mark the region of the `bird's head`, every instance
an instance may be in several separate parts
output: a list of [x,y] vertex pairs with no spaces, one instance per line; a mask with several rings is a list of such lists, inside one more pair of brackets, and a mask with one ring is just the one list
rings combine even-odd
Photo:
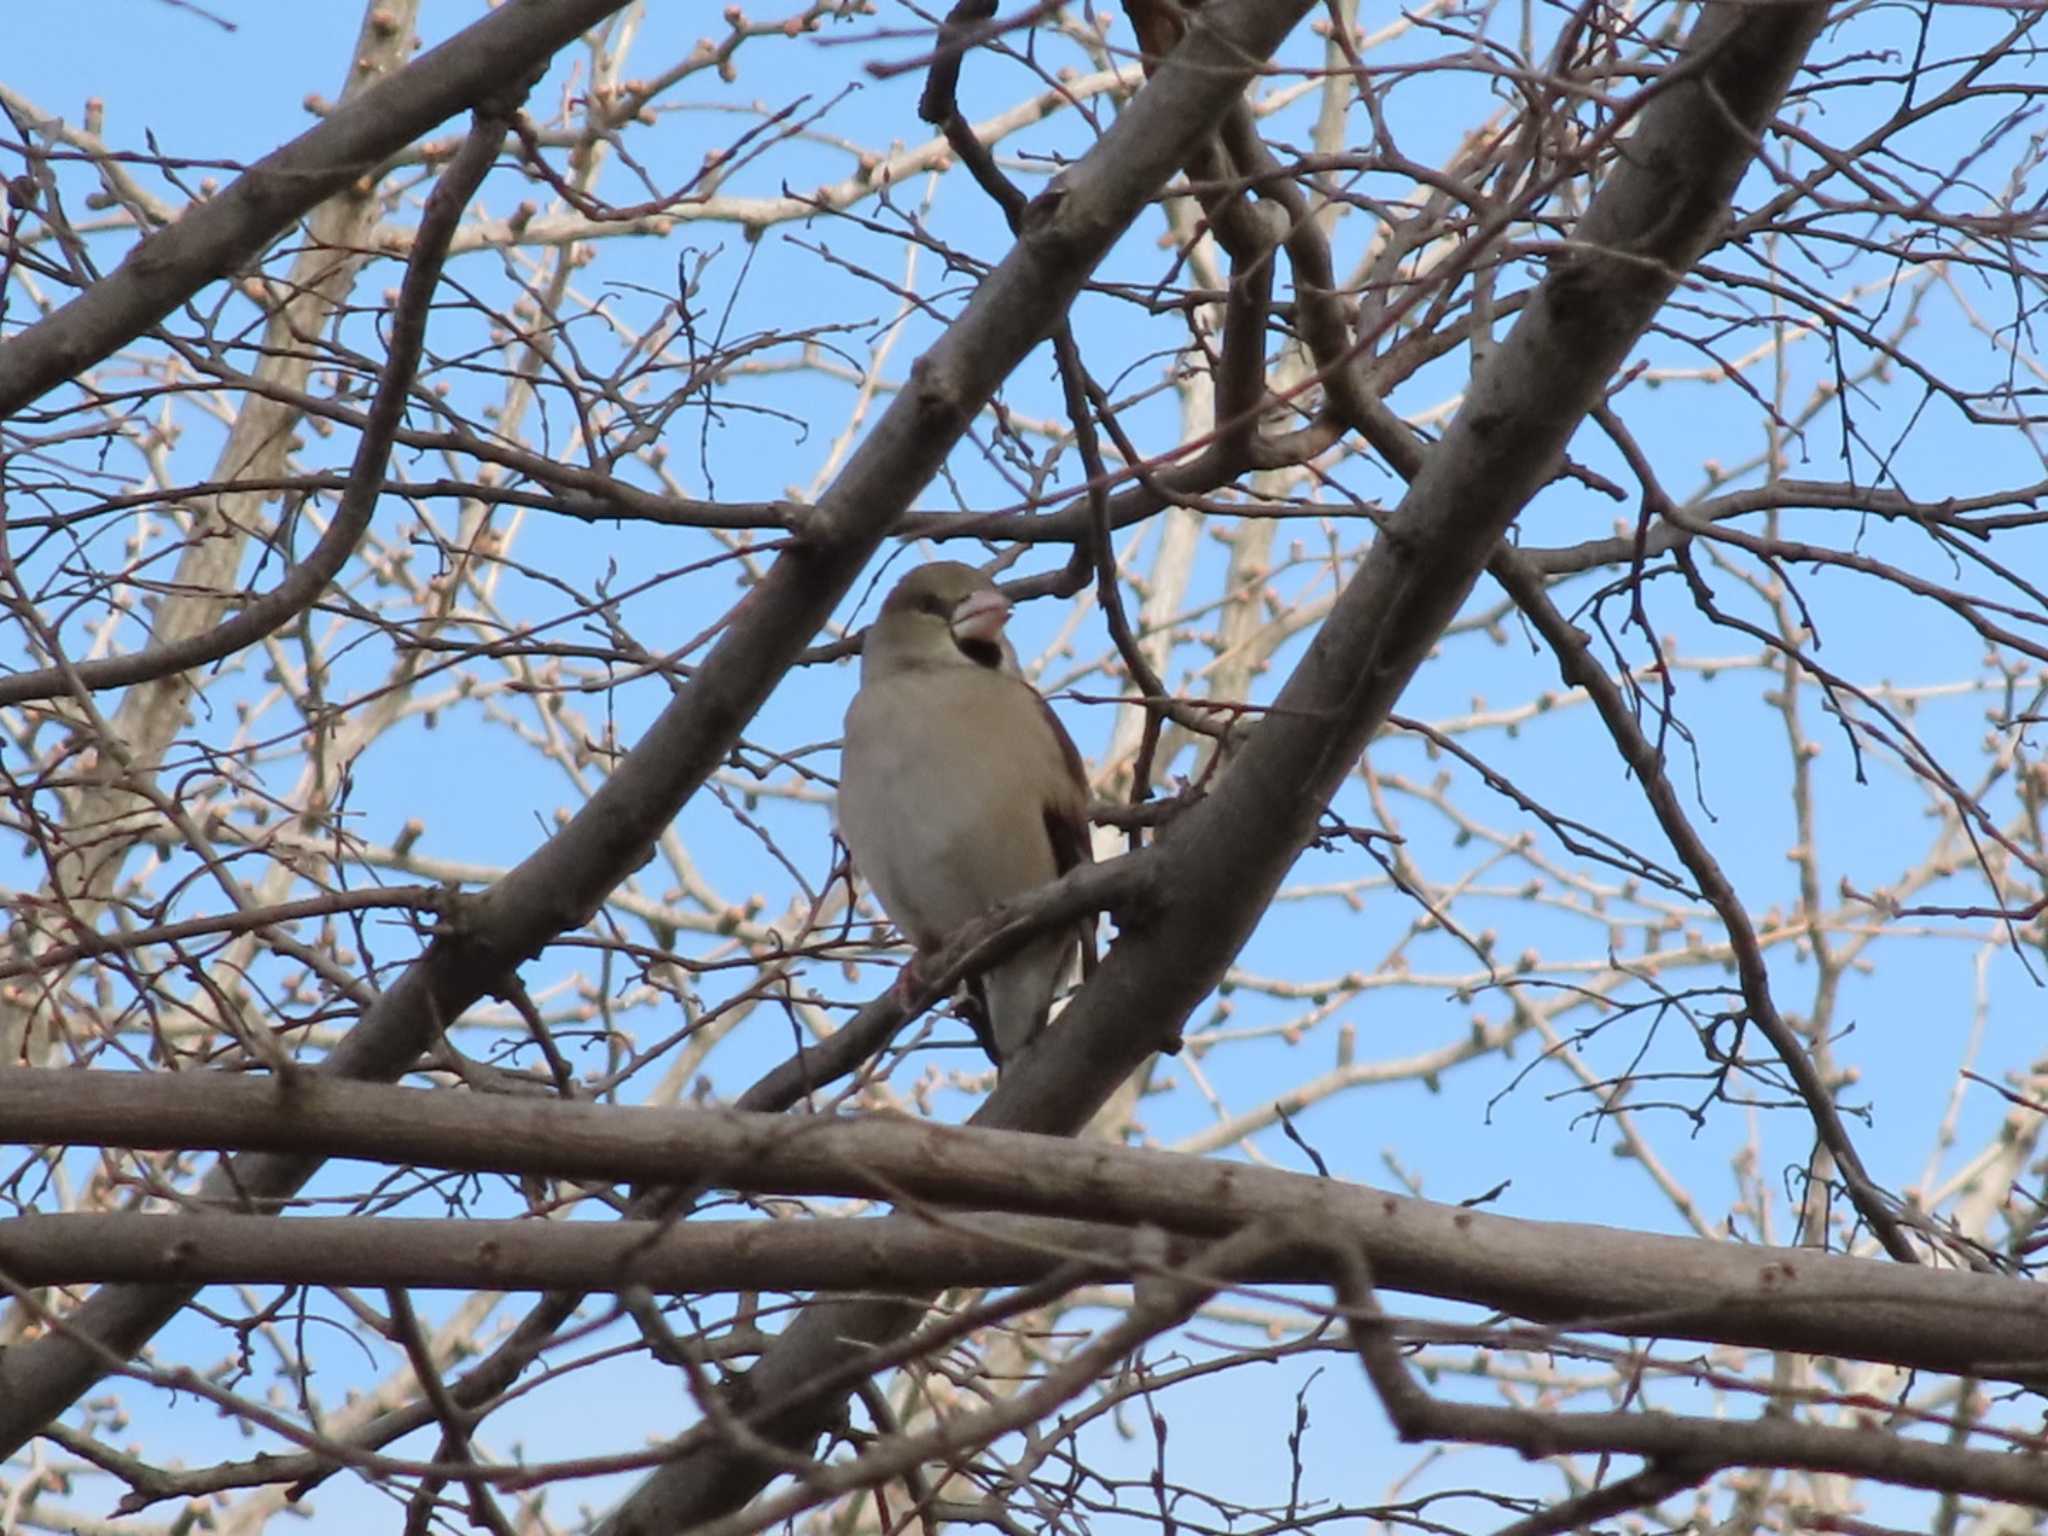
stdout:
[[1015,673],[1015,658],[1002,632],[1011,607],[986,575],[963,563],[946,561],[929,563],[905,574],[888,596],[863,645],[863,677],[876,676],[898,668],[967,665]]

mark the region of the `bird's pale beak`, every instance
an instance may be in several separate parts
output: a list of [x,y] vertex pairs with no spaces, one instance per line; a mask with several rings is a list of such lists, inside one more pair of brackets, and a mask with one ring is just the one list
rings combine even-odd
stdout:
[[1010,603],[998,593],[991,590],[971,592],[954,610],[950,627],[956,638],[962,641],[993,644],[999,641],[1010,610]]

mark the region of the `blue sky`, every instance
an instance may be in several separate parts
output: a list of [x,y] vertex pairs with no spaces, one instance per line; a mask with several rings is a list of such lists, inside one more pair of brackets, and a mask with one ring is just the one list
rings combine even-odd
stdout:
[[[0,80],[71,120],[100,96],[111,143],[205,161],[250,159],[305,126],[308,94],[333,95],[358,17],[351,6],[214,4],[233,31],[167,3],[125,0],[38,10],[11,33]],[[1533,1047],[1489,1056],[1428,1082],[1400,1081],[1310,1108],[1298,1125],[1342,1177],[1387,1182],[1386,1152],[1433,1197],[1463,1199],[1513,1180],[1495,1207],[1519,1215],[1674,1228],[1671,1211],[1553,1066],[1516,1083]],[[1872,1120],[1856,1127],[1874,1175],[1893,1188],[1918,1180],[1973,1027],[1988,1071],[2025,1061],[2037,1044],[2041,993],[2008,952],[1983,952],[1983,925],[1949,924],[1949,937],[1880,940],[1874,974],[1847,978],[1839,1018]],[[684,225],[669,241],[603,241],[588,276],[624,316],[646,324],[676,290],[679,264],[704,259],[702,307],[747,327],[820,328],[839,355],[861,365],[897,316],[895,296],[816,259],[815,246],[903,279],[902,245],[872,205],[878,231],[828,219],[776,228],[753,246],[731,225]],[[1677,702],[1700,747],[1677,758],[1692,809],[1755,911],[1796,898],[1782,732],[1750,643],[1705,632],[1676,580],[1649,587],[1651,621],[1686,653],[1729,660],[1716,674],[1681,673]],[[735,178],[735,189],[768,195],[846,176],[852,157],[828,138],[918,142],[914,75],[838,95],[855,58],[903,56],[915,41],[850,42],[909,18],[893,12],[790,46],[756,45],[730,87],[692,86],[689,106],[630,143],[655,182],[672,186],[759,104],[821,112],[814,142],[791,147]],[[524,855],[574,793],[557,772],[466,705],[394,731],[358,764],[350,811],[367,837],[386,839],[417,814],[438,857],[505,863]],[[684,411],[671,431],[672,469],[690,493],[771,498],[807,486],[825,463],[853,390],[844,380],[780,375],[737,381],[714,419]],[[621,610],[637,639],[658,650],[696,634],[732,588],[678,575],[706,546],[664,531],[530,521],[519,557],[570,582],[647,583]],[[1802,569],[1796,579],[1819,619],[1825,660],[1863,684],[1936,685],[1975,673],[1980,641],[1863,577]],[[1578,705],[1458,736],[1546,802],[1668,860],[1639,795]],[[2039,477],[2039,457],[2021,433],[1969,429],[1952,409],[1875,380],[1854,397],[1857,426],[1909,494],[1966,494]],[[1860,784],[1841,733],[1809,696],[1825,885],[1881,886],[1921,838],[1928,790],[1878,756]],[[1286,902],[1241,957],[1248,972],[1298,979],[1372,970],[1407,939],[1415,908],[1384,889]],[[1674,493],[1698,489],[1708,461],[1739,465],[1760,449],[1754,403],[1728,386],[1676,378],[1630,391],[1625,414]],[[1191,1085],[1199,1068],[1238,1112],[1327,1067],[1334,1055],[1327,1026],[1293,1046],[1277,1038],[1231,1046],[1163,1068],[1186,1091],[1147,1099],[1140,1119],[1160,1145],[1201,1133],[1216,1112]],[[1556,689],[1555,669],[1514,624],[1448,639],[1401,703],[1403,713],[1442,724]],[[1404,1463],[1340,1359],[1315,1378],[1308,1481],[1325,1498],[1375,1498]],[[603,1409],[565,1417],[543,1391],[503,1416],[551,1454],[618,1448],[670,1422],[683,1397],[667,1372],[631,1365],[607,1375]],[[1343,1008],[1363,1056],[1394,1058],[1438,1048],[1505,1007],[1497,995],[1417,987],[1370,992]],[[1280,1434],[1239,1434],[1248,1394],[1240,1372],[1192,1390],[1174,1416],[1173,1448],[1210,1468],[1233,1466],[1271,1498]],[[1499,929],[1500,949],[1600,957],[1597,922],[1514,898],[1528,871],[1507,858],[1498,895],[1461,904],[1460,921]],[[1728,1206],[1749,1117],[1723,1106],[1700,1136],[1674,1112],[1649,1116],[1659,1153],[1712,1212]],[[1402,81],[1387,109],[1410,155],[1439,159],[1489,96],[1472,78],[1435,73]],[[729,890],[787,901],[790,876],[707,795],[679,823],[693,853]],[[794,674],[747,734],[783,750],[831,741],[854,676],[840,664]],[[1135,329],[1127,307],[1091,297],[1075,317],[1096,371],[1133,389],[1164,374],[1159,331]],[[1000,251],[991,212],[963,178],[904,182],[893,199],[940,238],[983,253]],[[1524,542],[1549,546],[1608,532],[1635,510],[1567,481],[1543,491],[1520,522]],[[1912,344],[1931,363],[1983,381],[2005,364],[1937,287]],[[1458,806],[1492,827],[1519,827],[1514,811],[1405,737],[1377,744],[1373,764],[1423,785],[1448,770]],[[1873,473],[1872,452],[1843,451],[1840,414],[1824,410],[1789,452],[1791,475],[1821,479]],[[1461,867],[1461,833],[1418,796],[1392,796],[1412,856],[1438,873]],[[1993,698],[1976,691],[1920,705],[1914,724],[1968,764]],[[825,807],[771,803],[765,812],[809,881],[822,882],[831,856]],[[138,1414],[134,1434],[146,1440],[163,1412],[189,1461],[256,1448],[181,1404]],[[970,449],[919,505],[984,509],[1015,497]],[[652,6],[638,48],[652,69],[684,51],[710,11]],[[579,707],[630,742],[666,694],[646,679]],[[1284,594],[1327,592],[1316,522],[1287,522],[1275,547],[1302,553],[1275,583]],[[2000,12],[1952,6],[1939,11],[1933,56],[1965,57],[2001,28]],[[721,1092],[781,1055],[787,1040],[766,1018],[717,1057]],[[1872,521],[1853,536],[1862,553],[1946,573],[1918,531]],[[1937,164],[1962,159],[2002,107],[1994,103],[1930,129],[1915,149]],[[1791,1167],[1808,1143],[1803,1116],[1778,1109],[1753,1116],[1764,1166]],[[1418,414],[1455,393],[1468,360],[1457,353],[1413,379],[1395,403]],[[1049,358],[1041,349],[1004,393],[1019,413],[1058,414]],[[1831,51],[1912,47],[1913,17],[1875,11]],[[315,1501],[315,1529],[350,1530],[374,1497],[342,1478]],[[1105,275],[1147,282],[1161,270],[1155,217],[1113,257]],[[1818,100],[1816,128],[1839,143],[1894,96]],[[1442,935],[1405,946],[1412,967],[1460,977],[1476,970],[1469,952]],[[1080,153],[1092,135],[1071,111],[1018,142],[1039,156]],[[1649,1069],[1698,1070],[1691,1032],[1670,1019],[1646,1047]],[[1597,1071],[1620,1072],[1645,1044],[1635,1024],[1611,1028],[1585,1047]],[[1955,1142],[1971,1150],[2005,1110],[1988,1092],[1966,1094]],[[1018,616],[1019,649],[1038,657],[1067,617],[1042,603]],[[977,60],[969,103],[1008,101],[1024,71]],[[1112,711],[1064,700],[1059,707],[1087,751],[1106,743]],[[1292,1006],[1242,990],[1231,997],[1230,1029],[1271,1024]],[[535,622],[563,606],[543,581],[508,580],[508,604]],[[1794,404],[1829,370],[1823,348],[1808,342],[1790,353]],[[967,282],[922,254],[914,283],[956,308]],[[1356,855],[1309,852],[1295,883],[1357,877]],[[479,12],[472,3],[427,4],[420,30],[431,44]],[[1811,969],[1783,951],[1772,958],[1783,1005],[1801,1008]],[[885,367],[899,379],[936,324],[911,315]],[[1843,543],[1840,513],[1788,516],[1786,535]],[[1573,449],[1592,468],[1629,484],[1618,455],[1589,429]],[[1658,337],[1639,354],[1659,369],[1699,368],[1698,352]],[[367,646],[336,670],[341,685],[373,683],[389,657]],[[1269,1425],[1313,1367],[1288,1367],[1257,1406]],[[191,1321],[163,1341],[204,1361],[226,1345]],[[1159,445],[1175,430],[1164,395],[1128,416]],[[1367,465],[1347,474],[1357,494],[1393,501],[1399,484]],[[868,996],[888,973],[812,978],[840,997]],[[496,283],[503,263],[488,251],[456,262],[457,279]],[[2022,571],[2048,572],[2040,537],[2000,548]],[[466,316],[450,316],[433,341],[444,353],[481,334]],[[501,173],[482,200],[496,214],[532,192]],[[197,472],[218,442],[196,421],[179,460]],[[1387,51],[1393,63],[1437,55],[1447,45],[1426,33]],[[1283,1137],[1264,1135],[1258,1151],[1289,1167],[1304,1161]],[[1996,313],[1999,293],[1964,271],[1957,288]],[[1983,900],[1967,873],[1927,899]],[[1379,812],[1355,785],[1341,808],[1368,825]],[[1145,1434],[1128,1444],[1103,1436],[1104,1456],[1150,1454]],[[1089,658],[1102,646],[1092,613],[1073,645]],[[1257,685],[1264,697],[1300,650],[1298,640]],[[1772,257],[1810,273],[1814,255],[1786,245]],[[1197,569],[1213,583],[1225,551],[1207,544]],[[396,279],[387,262],[358,291],[372,298]],[[323,1188],[360,1188],[361,1170],[332,1170]],[[643,194],[616,172],[603,189],[620,202]],[[1340,259],[1365,237],[1357,219],[1339,235]],[[1307,106],[1268,130],[1300,135]],[[561,70],[536,95],[552,108]],[[873,612],[863,589],[846,617]]]

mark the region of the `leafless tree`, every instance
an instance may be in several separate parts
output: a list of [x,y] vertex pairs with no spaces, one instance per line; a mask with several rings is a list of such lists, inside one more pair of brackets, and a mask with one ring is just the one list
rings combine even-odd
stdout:
[[[121,102],[64,103],[0,80],[7,199],[0,255],[0,733],[10,918],[0,968],[0,1530],[249,1532],[290,1510],[348,1529],[997,1531],[1406,1529],[2037,1530],[2048,1502],[2040,1245],[2048,950],[2048,473],[2042,469],[2042,73],[2033,4],[1522,4],[1125,0],[1124,9],[792,3],[759,15],[590,0],[507,0],[423,48],[415,0],[374,0],[314,125],[253,165],[147,135]],[[830,837],[837,723],[877,584],[936,552],[1001,570],[1031,671],[1089,755],[1098,859],[923,957],[915,971]],[[1000,1082],[953,1009],[959,980],[1039,930],[1106,913],[1104,960]]]

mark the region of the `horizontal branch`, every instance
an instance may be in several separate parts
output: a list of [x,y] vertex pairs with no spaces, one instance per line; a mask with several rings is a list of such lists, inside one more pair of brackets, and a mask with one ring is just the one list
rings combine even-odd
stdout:
[[[2003,1380],[2048,1373],[2048,1291],[2012,1278],[1885,1264],[1811,1251],[1723,1244],[1580,1224],[1529,1221],[1403,1197],[1347,1183],[1177,1154],[892,1118],[791,1117],[730,1111],[632,1108],[380,1086],[309,1076],[291,1082],[196,1073],[164,1075],[13,1069],[0,1072],[0,1137],[9,1143],[272,1151],[589,1180],[690,1181],[752,1193],[865,1197],[1153,1226],[1191,1238],[1212,1238],[1266,1218],[1358,1243],[1385,1287],[1480,1305],[1528,1318],[1607,1331],[1836,1355]],[[973,1266],[997,1261],[959,1249],[959,1275],[934,1262],[918,1271],[923,1285],[991,1282]],[[886,1274],[885,1245],[920,1223],[855,1223]],[[218,1269],[191,1276],[168,1262],[192,1244],[159,1247],[161,1279],[225,1278]],[[0,1268],[28,1234],[30,1223],[0,1223]],[[821,1257],[818,1272],[790,1276],[789,1289],[839,1285]],[[579,1225],[565,1241],[626,1242]],[[479,1284],[526,1284],[506,1267]],[[537,1231],[517,1251],[539,1254],[550,1239]],[[763,1228],[755,1253],[779,1241]],[[535,1269],[532,1283],[566,1283]]]
[[[1575,1412],[1451,1401],[1430,1397],[1401,1356],[1396,1334],[1377,1306],[1367,1265],[1355,1264],[1338,1289],[1354,1346],[1400,1437],[1409,1444],[1454,1441],[1509,1447],[1530,1459],[1575,1454],[1637,1456],[1646,1462],[1635,1503],[1646,1504],[1728,1467],[1766,1467],[1838,1474],[1949,1493],[1962,1493],[2039,1507],[2048,1496],[2048,1470],[2039,1457],[1920,1440],[1853,1422],[1843,1427],[1809,1423],[1773,1411],[1748,1419],[1633,1411]],[[1571,1528],[1584,1528],[1588,1512],[1580,1508]]]
[[[251,1221],[242,1216],[121,1213],[30,1216],[0,1221],[0,1275],[21,1286],[175,1280],[192,1284],[310,1285],[458,1290],[608,1291],[636,1285],[667,1292],[907,1290],[941,1278],[949,1285],[988,1287],[1027,1284],[1084,1255],[1096,1280],[1127,1279],[1140,1265],[1130,1232],[1120,1226],[1062,1219],[978,1214],[805,1221],[584,1222],[336,1217]],[[1248,1278],[1273,1283],[1318,1279],[1327,1265],[1319,1255],[1274,1253]],[[1156,1242],[1143,1260],[1159,1262]]]

